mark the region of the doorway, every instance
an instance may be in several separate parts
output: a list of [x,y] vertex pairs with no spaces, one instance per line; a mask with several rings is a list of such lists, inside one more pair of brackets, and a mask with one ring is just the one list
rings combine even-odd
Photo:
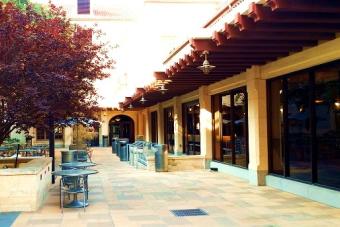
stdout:
[[133,143],[134,141],[134,123],[132,119],[128,116],[124,115],[120,115],[113,117],[109,122],[109,144],[112,145],[112,139],[116,137],[121,138],[127,138],[129,139],[129,143]]

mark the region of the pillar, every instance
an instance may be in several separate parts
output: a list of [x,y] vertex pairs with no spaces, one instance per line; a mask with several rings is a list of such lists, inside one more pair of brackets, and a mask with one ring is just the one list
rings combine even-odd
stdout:
[[199,92],[200,114],[200,139],[201,155],[205,155],[206,164],[205,166],[207,169],[210,165],[210,161],[212,160],[212,124],[211,103],[211,98],[209,94],[208,93],[208,88],[207,86],[203,86],[199,88]]
[[144,140],[145,136],[144,132],[145,130],[144,131],[145,124],[144,115],[142,111],[138,111],[137,114],[137,126],[138,124],[137,135],[135,136],[136,140],[137,138],[141,138],[141,136]]
[[32,137],[32,145],[35,145],[37,142],[37,137],[36,128],[31,127],[29,130],[29,135],[33,136]]
[[99,142],[100,146],[103,146],[103,136],[108,136],[109,134],[109,124],[108,113],[106,111],[102,111],[104,112],[101,112],[101,126],[99,130]]
[[183,153],[183,129],[182,110],[182,105],[178,97],[174,97],[173,99],[174,107],[174,154],[177,155],[182,155]]
[[157,104],[157,123],[158,139],[158,143],[160,144],[164,144],[164,112],[161,104]]
[[268,172],[268,160],[267,117],[267,109],[266,80],[261,79],[260,68],[257,66],[253,66],[247,73],[247,82],[248,104],[248,108],[249,152],[249,182],[254,185],[265,185],[265,177]]
[[145,124],[144,127],[144,140],[146,141],[150,141],[151,139],[151,133],[150,128],[151,130],[150,121],[150,113],[148,108],[147,108],[143,110],[143,114],[144,124]]
[[73,128],[71,127],[65,127],[64,130],[64,137],[63,139],[64,143],[64,147],[66,148],[70,147],[68,146],[71,145],[73,141]]

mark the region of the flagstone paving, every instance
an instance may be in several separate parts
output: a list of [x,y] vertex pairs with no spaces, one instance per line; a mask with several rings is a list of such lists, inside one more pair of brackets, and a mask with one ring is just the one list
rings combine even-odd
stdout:
[[[206,226],[210,227],[219,226],[314,226],[340,226],[340,210],[284,192],[268,187],[260,187],[252,186],[240,179],[224,174],[205,170],[158,173],[145,170],[135,169],[124,162],[120,162],[116,156],[111,154],[111,150],[107,148],[97,148],[94,153],[93,161],[100,164],[95,167],[100,173],[89,177],[90,192],[89,197],[89,205],[84,214],[83,209],[75,209],[65,208],[63,215],[59,208],[59,197],[58,184],[51,187],[49,197],[44,206],[36,212],[22,212],[12,226],[68,226],[77,227],[82,226],[93,227],[120,226],[124,227],[143,226]],[[193,209],[200,208],[207,212],[207,216],[176,217],[169,211],[175,209]]]

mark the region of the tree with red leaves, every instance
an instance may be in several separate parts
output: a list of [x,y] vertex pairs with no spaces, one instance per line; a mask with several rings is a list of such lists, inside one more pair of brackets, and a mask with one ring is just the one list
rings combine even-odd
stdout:
[[38,125],[48,125],[51,133],[50,140],[51,145],[55,122],[69,118],[83,118],[92,117],[97,107],[97,94],[93,84],[95,80],[102,79],[108,76],[107,69],[111,68],[114,62],[108,58],[108,50],[103,43],[96,44],[92,43],[92,35],[101,36],[100,32],[78,26],[80,25],[71,24],[64,11],[60,8],[50,4],[48,8],[40,11],[35,10],[29,3],[24,11],[11,3],[4,3],[0,1],[0,146],[13,130],[27,130]]

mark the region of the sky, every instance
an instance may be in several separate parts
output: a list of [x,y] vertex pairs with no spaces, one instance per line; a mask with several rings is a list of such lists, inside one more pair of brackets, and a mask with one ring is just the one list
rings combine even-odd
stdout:
[[[95,83],[98,93],[102,97],[98,100],[100,107],[118,107],[118,102],[123,101],[126,96],[132,96],[137,87],[143,87],[149,84],[154,80],[153,75],[154,71],[164,70],[162,63],[171,50],[181,44],[200,29],[217,11],[223,1],[219,0],[171,0],[173,1],[162,0],[91,0],[91,15],[77,15],[77,0],[51,0],[54,4],[63,6],[74,23],[89,27],[95,26],[104,32],[104,34],[100,41],[105,42],[114,47],[110,53],[110,55],[116,62],[115,68],[110,71],[111,76],[107,79]],[[47,3],[49,0],[33,0],[34,2]],[[103,14],[109,16],[97,16]],[[93,40],[95,42],[99,40]]]

